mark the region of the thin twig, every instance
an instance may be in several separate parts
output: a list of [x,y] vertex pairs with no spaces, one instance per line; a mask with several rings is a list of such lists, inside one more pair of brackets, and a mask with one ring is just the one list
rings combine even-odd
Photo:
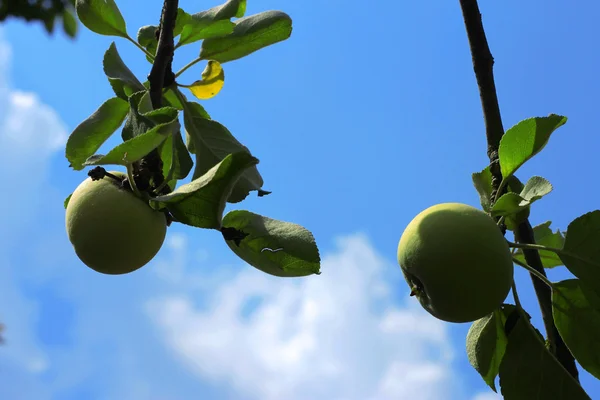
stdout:
[[522,262],[515,258],[513,258],[513,262],[518,265],[529,271],[539,279],[545,283],[548,287],[552,289],[553,285],[551,281],[544,275],[540,274],[537,270],[530,266],[526,263]]
[[[485,123],[487,142],[487,153],[490,160],[490,166],[493,190],[491,199],[496,199],[502,178],[499,161],[498,148],[504,132],[494,79],[493,70],[494,60],[488,44],[477,0],[459,0],[463,15],[473,61],[474,70],[479,89]],[[559,334],[554,323],[552,314],[551,291],[547,285],[534,275],[530,274],[540,306],[542,317],[550,346],[559,361],[574,378],[578,381],[578,373],[573,357],[567,348]],[[535,244],[533,230],[528,220],[518,227],[515,236],[518,242]],[[546,276],[539,254],[536,250],[523,250],[528,265],[535,269],[542,276]]]

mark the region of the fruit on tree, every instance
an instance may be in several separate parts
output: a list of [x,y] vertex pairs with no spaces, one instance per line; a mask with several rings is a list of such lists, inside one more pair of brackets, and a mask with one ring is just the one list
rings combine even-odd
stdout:
[[95,181],[89,177],[81,183],[72,194],[66,209],[66,228],[69,239],[77,255],[85,265],[98,272],[112,275],[129,273],[140,268],[149,262],[159,251],[164,241],[168,224],[164,214],[154,210],[145,202],[134,194],[127,185],[122,185],[125,174],[114,171],[108,173],[120,179],[116,180],[108,176]]
[[492,312],[500,306],[507,296],[513,281],[513,262],[507,242],[496,223],[489,215],[478,209],[462,203],[443,203],[428,208],[417,215],[409,224],[403,233],[399,242],[397,256],[403,274],[411,289],[411,295],[415,295],[423,307],[436,318],[450,322],[467,322],[476,320]]

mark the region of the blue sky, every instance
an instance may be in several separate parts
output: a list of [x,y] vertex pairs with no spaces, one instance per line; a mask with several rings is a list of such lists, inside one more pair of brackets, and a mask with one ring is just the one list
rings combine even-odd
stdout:
[[[226,125],[261,161],[259,166],[271,196],[250,199],[234,206],[303,225],[315,233],[323,259],[323,275],[288,281],[265,275],[235,258],[218,234],[173,225],[161,253],[146,267],[128,276],[104,276],[87,269],[75,256],[65,235],[63,200],[86,175],[69,169],[63,151],[67,134],[112,94],[101,67],[102,55],[114,39],[124,60],[142,80],[150,66],[137,49],[121,39],[97,36],[83,28],[74,42],[59,34],[49,38],[40,26],[10,21],[0,27],[0,177],[5,189],[0,201],[4,214],[0,232],[0,318],[7,326],[5,347],[0,348],[0,399],[25,399],[219,399],[453,399],[490,400],[495,398],[467,362],[463,343],[469,324],[445,324],[427,315],[411,297],[396,262],[396,247],[403,229],[418,212],[436,203],[453,201],[479,205],[470,174],[486,166],[486,144],[479,100],[458,1],[400,2],[381,0],[369,10],[366,2],[333,0],[316,3],[248,0],[248,14],[280,8],[295,20],[291,39],[225,66],[226,80],[222,93],[204,104],[213,118]],[[569,116],[569,122],[555,133],[546,149],[517,174],[522,180],[541,174],[554,184],[554,192],[536,204],[531,216],[533,225],[549,220],[562,229],[575,217],[597,208],[599,191],[594,184],[599,137],[597,127],[600,57],[595,50],[600,6],[589,0],[572,7],[556,0],[507,1],[481,3],[490,46],[496,61],[495,72],[505,129],[524,118],[555,113]],[[157,22],[161,1],[149,0],[138,10],[135,2],[118,2],[133,37],[140,26]],[[517,282],[523,302],[542,328],[528,276],[518,269]],[[190,45],[176,55],[175,66],[180,67],[197,54],[198,46]],[[600,384],[583,371],[582,381],[592,398],[600,397]],[[198,65],[180,77],[183,84],[198,79],[204,65]],[[195,13],[198,1],[180,0],[181,7]],[[568,277],[567,273],[552,270],[552,279]],[[211,0],[203,8],[219,4]]]

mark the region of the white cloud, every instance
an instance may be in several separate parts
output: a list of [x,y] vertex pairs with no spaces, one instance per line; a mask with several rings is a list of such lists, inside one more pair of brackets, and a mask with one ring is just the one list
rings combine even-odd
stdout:
[[18,162],[17,155],[25,163],[24,157],[29,156],[38,158],[45,157],[62,148],[67,138],[66,127],[60,118],[51,107],[43,103],[35,93],[14,90],[9,92],[6,100],[7,106],[2,114],[0,144],[1,148],[10,150],[7,155],[12,158],[11,162]]
[[63,146],[67,137],[67,130],[65,125],[56,113],[53,108],[42,102],[36,93],[17,90],[13,88],[10,82],[10,73],[12,57],[12,50],[9,43],[4,39],[2,30],[0,30],[0,147],[3,151],[3,163],[10,165],[17,163],[31,171],[31,165],[38,167],[40,163],[44,163],[48,156]]
[[[386,282],[386,269],[396,269],[377,254],[364,236],[357,235],[339,239],[337,251],[324,257],[321,275],[295,280],[286,280],[267,276],[248,266],[236,275],[214,287],[206,307],[196,308],[192,292],[152,299],[147,309],[164,334],[167,342],[192,371],[202,377],[233,386],[245,397],[264,399],[394,399],[401,398],[440,399],[450,398],[453,389],[451,363],[453,356],[445,324],[428,315],[410,297],[404,307],[394,306]],[[245,310],[251,302],[258,303],[250,314],[245,316]]]
[[[387,269],[394,280],[399,276],[397,268],[378,256],[363,235],[340,239],[336,252],[324,256],[322,276],[293,280],[268,277],[246,265],[238,274],[226,269],[207,268],[195,273],[190,266],[211,261],[205,249],[189,252],[187,236],[170,232],[165,249],[153,263],[137,274],[119,278],[94,275],[78,262],[68,248],[61,224],[49,225],[49,221],[62,218],[62,210],[54,194],[48,200],[47,168],[53,155],[62,149],[68,131],[56,112],[36,94],[13,89],[9,77],[11,48],[0,33],[0,150],[0,179],[12,194],[0,197],[0,206],[5,212],[0,232],[0,322],[6,323],[6,345],[0,349],[0,398],[61,398],[72,390],[84,390],[84,397],[142,399],[152,396],[175,399],[188,399],[191,393],[204,393],[206,380],[233,386],[240,394],[235,398],[286,399],[441,399],[453,398],[452,348],[446,325],[425,313],[412,298],[399,308],[391,297],[399,289],[388,282]],[[59,330],[69,339],[59,348],[43,344],[38,324],[44,295],[34,293],[39,287],[59,293],[74,310],[73,320]],[[156,339],[139,308],[143,303],[164,336]],[[36,263],[24,263],[23,249],[40,253]],[[50,245],[25,247],[41,235],[48,237]],[[180,359],[196,376],[184,374]],[[46,282],[30,278],[56,274]],[[48,313],[65,311],[52,309]]]
[[[7,326],[4,334],[7,343],[2,346],[3,361],[1,369],[10,371],[11,381],[18,382],[41,399],[45,397],[35,379],[50,368],[49,358],[36,339],[34,329],[38,315],[38,305],[35,299],[28,297],[20,288],[21,257],[16,249],[23,241],[23,235],[29,236],[27,226],[32,221],[39,220],[40,206],[46,200],[40,194],[45,186],[46,172],[50,156],[63,145],[66,138],[66,128],[54,110],[42,102],[36,94],[17,90],[11,87],[9,74],[12,51],[0,28],[0,148],[2,152],[0,159],[0,180],[4,189],[9,188],[0,198],[0,208],[4,210],[0,232],[0,281],[2,285],[0,292],[0,322]],[[0,387],[0,397],[16,398],[10,394],[14,388]]]

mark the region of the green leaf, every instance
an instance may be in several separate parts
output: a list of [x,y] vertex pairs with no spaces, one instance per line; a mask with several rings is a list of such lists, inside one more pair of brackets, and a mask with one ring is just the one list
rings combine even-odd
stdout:
[[229,155],[202,176],[195,179],[191,182],[181,186],[174,191],[166,195],[154,198],[150,202],[154,208],[160,209],[166,206],[178,222],[197,227],[209,229],[220,229],[226,202],[235,183],[246,169],[258,164],[258,159],[243,151]]
[[230,34],[233,30],[235,25],[229,20],[234,17],[240,18],[244,15],[246,7],[246,0],[229,0],[221,5],[199,13],[191,15],[182,28],[180,38],[177,47],[208,38]]
[[515,215],[520,212],[528,208],[530,203],[526,200],[520,195],[512,192],[508,192],[501,196],[492,208],[492,212],[491,213],[493,217],[504,216],[508,216]]
[[90,30],[101,35],[116,36],[127,38],[126,24],[114,0],[76,0],[76,10],[79,20]]
[[[190,102],[186,100],[182,105],[184,108],[184,125],[185,123],[185,118],[186,112],[190,119],[190,129],[194,127],[194,123],[195,119],[200,118],[204,119],[211,120],[210,115],[206,112],[205,108],[198,103],[194,102]],[[192,137],[188,131],[188,125],[186,125],[186,140],[188,148],[191,154],[197,154],[194,146]]]
[[240,18],[244,16],[246,9],[246,0],[228,0],[223,4],[219,6],[214,7],[204,12],[198,13],[203,15],[207,18],[211,18],[215,20],[236,18]]
[[559,254],[560,258],[569,271],[579,278],[587,285],[599,291],[600,287],[600,210],[596,210],[578,217],[569,224],[562,253]]
[[190,23],[192,18],[191,15],[186,12],[181,8],[178,8],[177,16],[173,34],[174,34],[174,37],[180,35],[186,25]]
[[64,208],[66,209],[70,200],[72,196],[72,194],[70,194],[64,201]]
[[62,15],[62,23],[64,32],[70,37],[73,38],[76,36],[78,27],[76,18],[73,13],[70,9],[65,9]]
[[[555,233],[550,229],[551,221],[548,221],[533,228],[534,236],[536,244],[558,249],[562,249],[564,244],[565,239],[562,233],[558,229]],[[563,263],[559,256],[554,252],[545,250],[539,250],[539,254],[541,258],[544,268],[552,268],[563,265]],[[526,263],[522,249],[518,249],[518,250],[513,257],[522,263]]]
[[475,187],[479,195],[481,205],[483,210],[490,213],[492,200],[491,196],[493,188],[492,185],[492,175],[489,166],[480,172],[472,174],[472,180]]
[[143,94],[139,100],[138,107],[138,112],[142,114],[145,114],[150,112],[154,110],[151,100],[150,93],[149,91],[143,91]]
[[[251,152],[235,138],[226,127],[213,120],[206,119],[201,106],[193,102],[185,102],[184,107],[184,125],[196,155],[196,165],[193,177],[195,179],[203,175],[215,165],[225,158],[228,154],[244,151]],[[260,189],[264,181],[255,166],[246,170],[234,187],[227,202],[234,203],[239,202],[246,198],[250,191]]]
[[[151,54],[155,56],[157,51],[158,41],[156,37],[156,34],[158,27],[154,25],[145,25],[138,29],[137,36],[137,40],[139,44],[143,47]],[[146,55],[146,59],[151,63],[153,63],[153,59],[147,56]]]
[[84,168],[84,162],[98,150],[101,146],[115,131],[123,122],[127,114],[128,108],[127,102],[117,97],[113,97],[105,102],[89,117],[78,125],[68,138],[66,146],[66,157],[74,170],[80,170]]
[[262,13],[239,19],[235,22],[235,26],[231,34],[224,36],[207,39],[203,41],[200,53],[200,59],[220,61],[222,63],[238,59],[248,55],[260,49],[284,40],[290,37],[292,30],[292,19],[286,14],[279,11],[267,11]]
[[[179,92],[184,100],[185,101],[186,99],[184,95],[177,88],[173,88],[171,87],[163,93],[163,100],[166,104],[179,110],[183,110],[183,105],[178,97],[178,96],[175,91]],[[205,111],[203,112],[207,115],[208,115]],[[210,119],[210,117],[207,118]]]
[[130,139],[113,148],[107,155],[96,155],[89,158],[83,165],[105,165],[112,164],[125,166],[139,160],[156,148],[170,135],[178,131],[180,127],[177,110],[169,107],[165,107],[145,114],[150,120],[161,121],[146,132]]
[[544,196],[550,193],[553,189],[551,183],[544,178],[538,176],[534,176],[529,179],[524,187],[521,192],[521,196],[530,203],[532,203],[540,199]]
[[544,178],[536,176],[530,178],[519,194],[512,192],[508,192],[499,198],[492,208],[492,216],[509,216],[517,214],[524,210],[529,208],[530,205],[552,191],[552,185]]
[[[138,31],[137,36],[137,42],[155,57],[158,45],[157,33],[159,26],[154,25],[142,26]],[[175,37],[179,35],[184,27],[191,21],[191,16],[181,8],[178,9],[173,35]],[[151,64],[154,60],[147,56],[146,58]]]
[[142,84],[125,64],[121,58],[117,50],[114,42],[112,42],[109,48],[105,53],[103,61],[103,68],[106,75],[107,76],[115,94],[125,100],[134,93],[144,90],[146,89]]
[[55,20],[55,16],[52,14],[51,14],[42,19],[42,20],[47,33],[50,34],[52,34],[54,29]]
[[[320,274],[320,255],[314,238],[311,232],[297,224],[276,220],[243,210],[237,210],[228,213],[223,219],[224,235],[227,244],[234,253],[254,267],[268,274],[280,277],[299,277],[314,274]],[[228,240],[227,236],[232,231],[243,233],[244,238],[239,241],[233,240]]]
[[156,124],[139,111],[139,105],[146,96],[147,91],[141,91],[135,93],[129,97],[129,112],[121,134],[123,141],[129,140],[146,132]]
[[159,149],[160,155],[163,162],[163,176],[167,177],[170,171],[172,171],[172,178],[177,180],[186,178],[193,166],[193,162],[183,140],[180,132],[178,131],[166,139],[161,145]]
[[208,23],[202,22],[196,22],[193,24],[188,24],[182,32],[177,47],[193,43],[197,41],[214,37],[218,37],[232,33],[235,26],[235,24],[229,20],[218,20],[216,21],[212,21]]
[[[204,108],[199,103],[193,102],[188,102],[186,98],[184,105],[183,103],[182,106],[186,108],[189,115],[195,116],[195,118],[199,118],[198,117],[210,120],[211,118]],[[185,125],[186,127],[186,144],[188,151],[192,154],[196,154],[196,151],[192,137],[189,132],[187,126],[189,125]],[[185,123],[185,113],[184,111],[184,125]]]
[[508,340],[504,328],[506,322],[507,316],[516,309],[513,305],[505,304],[502,308],[497,310],[485,317],[473,322],[468,332],[466,344],[468,359],[473,368],[479,372],[485,382],[496,392],[495,379],[498,374],[500,364],[504,354]]
[[499,147],[499,156],[503,180],[514,174],[519,167],[542,150],[547,143],[551,134],[558,128],[566,123],[567,118],[559,115],[552,114],[547,117],[538,117],[525,119],[509,129],[502,137]]
[[591,400],[581,387],[560,364],[552,354],[547,350],[539,332],[532,327],[521,316],[508,336],[508,344],[499,369],[501,392],[505,400],[546,400],[550,399]]
[[[492,176],[489,165],[480,172],[472,174],[472,181],[479,195],[481,205],[483,210],[489,213],[491,212],[491,205],[493,201],[492,196],[493,189],[492,182]],[[507,178],[507,191],[510,192],[519,193],[523,190],[524,186],[517,177],[513,176]]]
[[552,185],[544,178],[535,176],[528,180],[527,184],[523,186],[521,182],[514,176],[509,177],[509,189],[514,190],[521,190],[520,194],[510,191],[501,196],[492,208],[491,215],[495,217],[502,216],[506,217],[505,223],[508,229],[513,230],[517,229],[518,225],[525,221],[530,216],[530,205],[552,191]]
[[[600,302],[600,297],[594,291],[584,287],[578,279],[571,279],[553,283],[552,299],[553,315],[556,326],[565,343],[575,358],[584,369],[600,380],[600,311],[597,307]],[[592,301],[587,299],[593,297]]]
[[523,191],[524,187],[523,183],[515,176],[513,175],[507,178],[507,187],[508,191],[516,193],[520,193]]
[[[143,134],[158,123],[169,122],[170,120],[170,113],[165,114],[161,112],[156,112],[152,107],[148,91],[141,91],[133,94],[129,99],[130,108],[127,120],[123,128],[122,137],[124,141],[128,140],[136,136]],[[173,107],[165,107],[169,109]]]

